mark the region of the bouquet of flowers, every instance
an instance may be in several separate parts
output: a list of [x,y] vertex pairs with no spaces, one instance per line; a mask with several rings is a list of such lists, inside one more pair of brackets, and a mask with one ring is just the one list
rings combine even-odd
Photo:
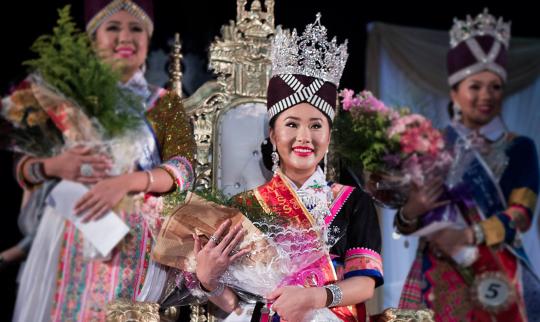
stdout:
[[[231,220],[233,226],[240,222],[246,232],[238,249],[249,248],[250,253],[234,262],[221,277],[220,281],[240,293],[263,302],[266,295],[280,286],[295,284],[298,279],[303,281],[304,275],[318,269],[317,261],[327,256],[331,245],[327,245],[322,235],[323,231],[322,227],[306,227],[277,215],[265,213],[262,209],[250,206],[249,202],[227,201],[207,194],[202,196],[192,193],[188,193],[185,204],[179,207],[163,224],[152,254],[153,259],[162,264],[180,269],[183,277],[176,282],[184,284],[186,289],[191,289],[191,293],[200,299],[203,294],[199,291],[194,274],[197,265],[192,234],[197,234],[204,241],[208,241],[222,223],[226,220]],[[332,314],[327,315],[323,312],[315,311],[312,316],[325,317],[320,321],[331,321]],[[180,300],[175,305],[184,305],[189,303],[185,294]]]
[[48,156],[57,152],[62,148],[81,144],[93,146],[97,151],[109,154],[113,159],[114,167],[112,171],[116,174],[129,170],[140,153],[140,148],[133,144],[135,138],[140,135],[140,128],[144,125],[140,116],[144,110],[141,101],[128,91],[117,86],[121,76],[97,57],[87,34],[77,29],[70,15],[70,8],[67,6],[59,11],[59,18],[52,34],[40,36],[32,45],[32,49],[39,57],[23,63],[31,68],[31,74],[23,84],[11,95],[2,101],[2,114],[12,127],[10,149],[38,156]]
[[2,143],[2,148],[10,149],[16,152],[28,154],[39,157],[45,157],[53,155],[63,144],[63,139],[61,133],[49,116],[41,107],[34,95],[29,81],[24,81],[14,90],[13,94],[3,99],[1,104],[2,126],[2,137],[6,141]]
[[382,205],[394,208],[401,206],[406,200],[410,183],[421,185],[428,177],[447,170],[452,160],[450,154],[446,151],[442,134],[432,126],[431,122],[421,115],[410,113],[407,109],[395,110],[387,106],[367,90],[355,95],[352,90],[345,89],[340,94],[342,105],[344,112],[336,119],[337,151],[341,156],[352,164],[360,162],[364,173],[364,189]]

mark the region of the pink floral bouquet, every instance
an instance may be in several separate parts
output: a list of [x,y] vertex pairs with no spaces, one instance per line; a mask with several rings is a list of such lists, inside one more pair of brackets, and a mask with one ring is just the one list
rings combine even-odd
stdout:
[[398,111],[387,106],[368,91],[363,91],[356,95],[352,90],[345,89],[340,94],[343,110],[348,113],[343,113],[336,119],[337,149],[338,153],[353,165],[359,162],[362,166],[364,177],[363,188],[382,204],[389,207],[399,207],[406,201],[409,185],[413,183],[420,185],[431,176],[446,171],[452,160],[451,155],[446,151],[443,136],[437,129],[433,127],[431,121],[418,114],[411,114],[406,108]]

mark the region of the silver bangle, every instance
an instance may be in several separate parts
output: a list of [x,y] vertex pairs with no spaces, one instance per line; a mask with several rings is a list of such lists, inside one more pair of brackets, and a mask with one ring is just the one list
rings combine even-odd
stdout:
[[29,169],[29,174],[33,183],[40,183],[45,181],[46,177],[44,172],[43,163],[42,161],[35,161],[30,164]]
[[410,219],[405,218],[404,214],[403,216],[403,212],[401,209],[398,211],[398,215],[399,221],[401,221],[404,225],[408,226],[412,226],[417,224],[418,220],[418,218]]
[[328,306],[328,307],[332,307],[340,305],[343,299],[343,296],[341,288],[336,284],[330,284],[323,286],[327,289],[331,291],[332,296],[332,301]]
[[147,177],[147,184],[143,192],[146,193],[148,193],[154,182],[154,178],[152,172],[149,170],[145,170],[144,172],[146,173]]
[[484,242],[485,240],[485,235],[483,229],[480,224],[476,223],[472,225],[472,227],[474,235],[474,241],[475,245],[478,245]]
[[225,287],[224,283],[220,282],[218,282],[218,284],[216,288],[214,290],[210,291],[206,291],[200,282],[199,280],[199,289],[208,297],[217,297],[222,295],[224,291]]

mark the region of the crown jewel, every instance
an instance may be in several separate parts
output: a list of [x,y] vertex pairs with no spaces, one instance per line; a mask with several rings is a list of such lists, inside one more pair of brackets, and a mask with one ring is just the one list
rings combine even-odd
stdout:
[[468,15],[464,21],[454,18],[454,24],[450,32],[450,42],[451,48],[456,47],[459,43],[472,37],[479,36],[490,35],[492,36],[504,44],[507,49],[508,47],[510,38],[511,22],[504,22],[502,16],[497,20],[493,15],[489,14],[488,10],[486,7],[483,12],[479,14],[473,19]]
[[291,34],[278,27],[273,41],[271,54],[272,66],[272,76],[284,74],[299,74],[318,78],[333,83],[338,87],[340,79],[348,57],[347,48],[347,41],[338,46],[335,36],[330,42],[327,38],[327,29],[320,22],[321,14],[317,13],[315,22],[307,25],[305,30],[301,36],[298,36],[295,29]]

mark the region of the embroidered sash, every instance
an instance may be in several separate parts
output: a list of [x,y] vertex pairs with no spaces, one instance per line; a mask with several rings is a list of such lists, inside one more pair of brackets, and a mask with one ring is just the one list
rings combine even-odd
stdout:
[[[298,196],[294,191],[282,174],[278,172],[268,183],[254,190],[254,194],[260,204],[267,213],[275,213],[286,217],[292,225],[307,229],[311,228],[315,225],[316,221],[302,203]],[[318,287],[337,281],[337,277],[329,254],[327,254],[308,266],[301,269],[300,271],[286,279],[286,285],[298,285],[306,287]],[[364,305],[358,306],[358,308],[350,306],[344,307],[334,307],[330,309],[335,315],[343,321],[358,321],[356,317],[356,311],[364,310],[360,312],[362,316],[365,314]],[[331,207],[332,217],[338,212],[342,207]]]

